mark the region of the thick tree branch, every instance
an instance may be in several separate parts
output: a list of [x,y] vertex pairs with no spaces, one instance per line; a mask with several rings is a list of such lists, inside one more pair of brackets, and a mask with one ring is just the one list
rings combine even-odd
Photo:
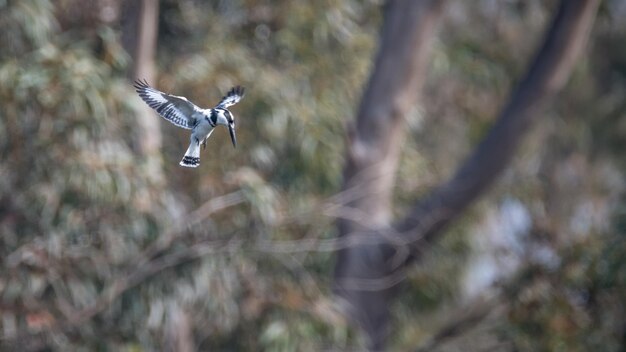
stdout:
[[518,84],[496,122],[488,134],[451,180],[438,188],[426,199],[415,206],[407,218],[400,222],[396,228],[408,236],[412,236],[411,229],[415,228],[422,220],[434,213],[445,211],[447,216],[440,219],[428,232],[418,234],[426,241],[437,234],[464,209],[490,186],[510,162],[523,137],[529,130],[533,122],[540,116],[537,108],[565,84],[580,53],[586,43],[600,0],[563,0],[554,19],[543,44],[526,75]]

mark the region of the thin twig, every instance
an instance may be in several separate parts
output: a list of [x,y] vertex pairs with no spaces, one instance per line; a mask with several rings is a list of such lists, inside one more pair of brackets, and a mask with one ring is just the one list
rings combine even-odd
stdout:
[[498,297],[485,301],[484,297],[480,297],[461,308],[459,314],[461,317],[456,316],[448,323],[443,326],[424,343],[414,351],[421,352],[433,351],[435,348],[452,339],[460,336],[472,330],[480,323],[488,317],[491,313],[496,312],[501,305]]

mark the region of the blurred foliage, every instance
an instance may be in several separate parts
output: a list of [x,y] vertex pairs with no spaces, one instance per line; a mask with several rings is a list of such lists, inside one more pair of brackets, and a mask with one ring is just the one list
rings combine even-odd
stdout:
[[[133,141],[138,101],[124,75],[129,58],[119,44],[121,26],[102,11],[123,12],[123,3],[59,1],[0,2],[3,33],[0,72],[0,96],[3,104],[2,135],[2,254],[2,331],[5,338],[61,324],[62,330],[44,336],[42,344],[60,350],[111,348],[158,350],[166,346],[177,326],[188,324],[199,348],[290,350],[294,347],[348,344],[348,327],[329,327],[327,291],[301,279],[303,268],[328,282],[330,267],[329,256],[289,255],[284,258],[238,252],[235,258],[222,253],[164,271],[127,291],[88,324],[62,326],[99,302],[100,297],[135,268],[176,222],[186,216],[183,209],[193,209],[216,196],[235,190],[245,201],[222,215],[187,228],[182,237],[158,255],[182,252],[203,241],[235,235],[264,238],[299,238],[305,234],[330,238],[332,220],[309,214],[318,202],[331,195],[340,181],[342,130],[357,101],[360,87],[368,72],[379,13],[375,2],[328,2],[323,6],[285,2],[281,8],[257,1],[208,3],[192,1],[162,2],[159,59],[162,73],[156,87],[184,95],[204,106],[212,106],[231,85],[242,84],[248,88],[246,111],[235,110],[242,144],[236,153],[217,132],[204,155],[203,168],[192,174],[177,167],[177,162],[164,163],[169,182],[148,171],[155,160],[140,160]],[[163,124],[166,146],[163,160],[178,160],[188,137],[168,124]],[[287,211],[306,215],[307,221],[278,226]]]
[[[123,1],[0,0],[0,221],[2,264],[0,275],[0,332],[3,338],[60,327],[30,342],[33,349],[72,350],[160,350],[187,338],[200,350],[283,350],[358,349],[362,343],[333,311],[331,300],[332,253],[259,250],[255,246],[263,241],[333,238],[333,218],[322,209],[340,187],[346,124],[351,121],[372,64],[381,18],[381,0],[272,1],[266,0],[203,1],[160,0],[156,88],[186,97],[203,107],[212,106],[233,84],[247,87],[246,99],[234,108],[240,146],[233,150],[223,129],[210,138],[198,171],[177,167],[189,133],[162,122],[163,156],[139,157],[134,139],[139,101],[125,75],[131,59],[121,47]],[[507,313],[482,334],[495,334],[519,350],[623,350],[625,275],[624,167],[626,64],[624,11],[618,1],[607,1],[592,37],[590,54],[584,57],[567,88],[548,109],[518,157],[495,188],[448,233],[411,272],[396,307],[392,349],[412,349],[441,325],[464,300],[462,281],[475,250],[474,238],[489,230],[482,218],[509,198],[521,202],[532,218],[523,261],[532,263],[506,284]],[[449,176],[489,127],[538,44],[555,2],[533,1],[480,1],[478,5],[451,0],[432,57],[430,74],[419,106],[407,117],[411,136],[404,149],[396,186],[396,214],[402,215],[410,203]],[[76,313],[93,307],[114,287],[146,263],[161,263],[228,239],[246,239],[239,247],[181,260],[126,288],[91,319],[71,325]],[[228,208],[180,228],[177,224],[226,194]],[[555,264],[533,260],[536,246],[548,247],[558,259]]]
[[519,274],[519,278],[507,290],[507,297],[512,303],[508,315],[509,323],[504,331],[510,335],[521,350],[582,351],[624,351],[624,317],[626,313],[626,306],[623,298],[626,291],[626,265],[623,260],[626,253],[626,243],[623,233],[616,236],[603,236],[602,241],[591,239],[577,243],[563,252],[558,270],[548,270],[544,267],[532,266]]
[[[105,51],[95,54],[88,44],[60,32],[54,13],[54,5],[48,0],[0,2],[0,21],[4,33],[0,40],[0,98],[2,102],[1,137],[0,225],[3,266],[1,284],[3,335],[8,336],[27,327],[35,332],[93,303],[106,283],[122,269],[124,264],[135,257],[138,251],[156,238],[173,216],[180,212],[171,194],[163,189],[163,181],[152,176],[144,167],[150,160],[138,160],[133,150],[132,134],[136,109],[126,98],[130,91],[127,82],[121,76],[123,65],[128,59],[123,51],[111,51],[107,44],[114,39],[110,29],[98,28]],[[119,313],[104,321],[93,321],[76,333],[88,336],[104,326],[119,323],[122,318],[140,323],[137,314],[123,316]],[[65,350],[71,343],[68,339],[58,339],[58,347]]]

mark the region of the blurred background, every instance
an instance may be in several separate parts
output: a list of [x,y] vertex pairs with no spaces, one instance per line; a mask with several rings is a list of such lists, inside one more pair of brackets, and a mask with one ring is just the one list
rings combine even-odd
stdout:
[[[363,349],[363,340],[335,308],[331,290],[334,253],[314,243],[335,237],[334,218],[322,211],[341,186],[347,123],[353,119],[377,49],[384,4],[383,0],[232,0],[228,1],[0,0],[0,343],[3,350],[72,351],[242,350],[299,351]],[[626,0],[603,1],[588,45],[567,86],[550,103],[502,178],[412,269],[393,308],[393,332],[388,344],[391,350],[414,350],[478,297],[499,294],[501,307],[436,348],[443,351],[624,351],[626,347],[626,180]],[[557,2],[533,0],[449,1],[435,42],[425,88],[407,119],[409,127],[395,186],[394,214],[403,215],[410,204],[449,177],[487,131],[542,39]],[[199,106],[211,108],[232,85],[246,86],[246,98],[231,109],[237,122],[239,146],[234,149],[224,128],[210,137],[197,170],[178,167],[188,142],[188,132],[163,121],[140,100],[131,86],[134,78],[144,78],[159,90],[189,98]]]

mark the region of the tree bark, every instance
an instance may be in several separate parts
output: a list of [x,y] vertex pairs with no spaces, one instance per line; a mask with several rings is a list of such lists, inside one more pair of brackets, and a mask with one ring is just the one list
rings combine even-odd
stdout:
[[[129,73],[130,80],[143,79],[154,84],[155,78],[155,58],[158,30],[158,22],[159,4],[157,0],[142,0],[140,1],[131,1],[125,4],[125,12],[123,38],[124,48],[131,54],[133,61],[133,65]],[[159,119],[156,119],[151,109],[142,103],[137,119],[137,131],[136,135],[137,147],[140,154],[145,156],[159,153],[162,139]]]
[[194,346],[193,329],[193,324],[189,315],[182,307],[175,303],[171,303],[168,307],[167,312],[166,327],[164,337],[164,341],[165,351],[170,352],[191,352],[196,351],[196,346]]
[[372,349],[382,349],[387,335],[389,306],[394,296],[394,288],[402,279],[402,269],[413,260],[418,258],[420,250],[430,241],[435,240],[452,221],[490,186],[510,162],[522,139],[538,116],[538,107],[565,84],[588,37],[600,0],[562,0],[541,48],[524,77],[513,91],[508,101],[489,133],[451,179],[437,188],[426,198],[417,202],[406,217],[389,226],[391,194],[403,133],[403,118],[424,79],[423,75],[434,26],[441,11],[441,3],[434,1],[390,1],[386,10],[380,48],[373,73],[363,96],[356,123],[349,140],[344,178],[343,192],[357,194],[357,198],[346,203],[359,218],[338,220],[339,236],[372,232],[379,234],[380,242],[375,244],[355,246],[339,252],[335,272],[335,291],[347,304],[347,313],[365,331]]

